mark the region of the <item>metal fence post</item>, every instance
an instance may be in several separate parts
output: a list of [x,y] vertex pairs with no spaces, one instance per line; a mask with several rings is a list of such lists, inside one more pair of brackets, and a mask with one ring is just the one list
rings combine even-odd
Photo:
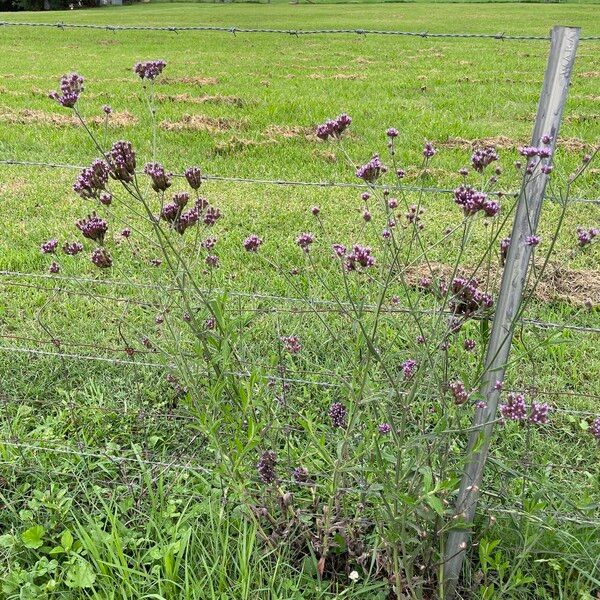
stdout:
[[[494,385],[497,380],[502,381],[511,346],[515,321],[518,315],[532,250],[525,240],[536,232],[548,176],[537,167],[534,176],[524,176],[511,235],[511,242],[502,278],[501,286],[486,355],[485,368],[480,389],[487,406],[477,410],[473,424],[476,429],[469,438],[467,462],[462,478],[455,507],[456,528],[451,530],[447,539],[443,567],[441,591],[446,600],[454,597],[470,535],[470,530],[474,517],[498,403],[500,392]],[[551,45],[532,138],[532,146],[540,146],[545,135],[551,138],[549,146],[554,151],[579,39],[579,28],[556,26],[551,30]],[[552,161],[552,157],[541,159],[543,164],[548,164]]]

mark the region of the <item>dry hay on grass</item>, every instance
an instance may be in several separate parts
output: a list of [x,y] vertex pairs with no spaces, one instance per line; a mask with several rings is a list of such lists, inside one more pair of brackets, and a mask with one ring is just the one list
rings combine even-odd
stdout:
[[264,140],[251,140],[234,136],[227,140],[216,143],[212,151],[213,155],[221,156],[235,153],[235,154],[275,143],[275,140],[270,139]]
[[[498,136],[494,137],[473,139],[471,140],[458,137],[451,137],[444,141],[438,141],[433,144],[442,148],[470,150],[487,146],[493,146],[499,149],[516,149],[520,146],[529,144],[528,140],[519,141],[505,136]],[[558,138],[558,145],[568,151],[580,152],[586,149],[590,145],[578,138]]]
[[286,139],[301,138],[312,141],[316,141],[317,139],[314,127],[299,126],[282,126],[273,124],[268,126],[264,131],[264,135],[269,139],[284,138]]
[[[539,281],[535,274],[531,276],[531,284],[536,283],[532,296],[538,301],[544,303],[564,303],[580,307],[596,308],[600,307],[600,270],[593,270],[571,269],[557,263],[549,263]],[[452,276],[455,267],[443,263],[431,262],[409,268],[406,272],[404,277],[408,285],[417,287],[421,278],[448,279]],[[483,266],[478,270],[477,277],[485,287],[497,293],[499,289],[503,269],[499,266],[495,265],[488,268]],[[468,277],[472,275],[474,268],[463,267],[457,271],[457,275]]]
[[360,74],[342,73],[329,74],[317,73],[313,73],[308,75],[307,74],[307,78],[315,80],[364,80],[367,78],[365,76]]
[[579,74],[581,77],[586,78],[600,78],[600,71],[591,71],[589,72],[584,72]]
[[244,106],[247,102],[240,97],[228,95],[208,95],[196,96],[186,93],[172,95],[166,94],[156,94],[155,99],[161,102],[187,103],[196,104],[217,104],[230,105],[240,107]]
[[0,195],[7,194],[15,194],[19,193],[24,190],[27,186],[27,182],[25,179],[21,179],[17,179],[0,182]]
[[211,77],[187,76],[183,77],[163,77],[158,80],[157,83],[163,85],[167,85],[180,83],[196,85],[202,86],[209,85],[216,85],[220,82],[217,78]]
[[214,133],[226,131],[233,129],[238,129],[244,127],[245,121],[221,117],[212,117],[200,114],[186,115],[176,121],[166,120],[161,121],[160,128],[169,131],[204,131]]
[[[4,107],[0,107],[0,122],[4,122],[12,124],[32,124],[51,125],[57,127],[77,127],[82,125],[76,116],[69,114],[49,113],[44,111],[33,109],[24,109],[16,111]],[[136,117],[127,111],[112,113],[108,119],[108,123],[109,127],[122,127],[135,125],[138,121]],[[97,125],[103,125],[105,122],[105,116],[96,116],[86,119],[86,122]]]

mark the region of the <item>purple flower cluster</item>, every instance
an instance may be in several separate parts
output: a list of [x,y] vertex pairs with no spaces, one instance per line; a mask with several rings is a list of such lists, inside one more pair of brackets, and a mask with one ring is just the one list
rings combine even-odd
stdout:
[[42,254],[50,254],[55,253],[56,250],[58,245],[58,241],[56,239],[52,239],[43,243],[40,248]]
[[408,380],[412,379],[416,371],[417,367],[417,362],[413,359],[407,359],[402,365],[402,371],[405,379]]
[[100,197],[101,192],[105,191],[109,176],[109,165],[104,161],[96,158],[90,166],[83,169],[78,176],[76,181],[73,186],[73,190],[84,199]]
[[258,248],[262,245],[263,241],[257,234],[252,234],[246,238],[243,243],[245,250],[249,252],[257,252]]
[[202,215],[204,224],[211,227],[221,217],[221,213],[219,209],[211,206],[202,198],[198,198],[193,206],[186,211],[182,211],[190,199],[188,192],[178,192],[173,194],[172,201],[163,206],[160,215],[161,218],[171,224],[173,228],[181,235],[189,228],[196,224]]
[[433,146],[431,142],[426,142],[423,149],[423,156],[427,159],[428,159],[432,157],[436,154],[436,150]]
[[500,245],[500,252],[501,264],[504,265],[506,261],[511,241],[511,237],[509,236],[501,240]]
[[96,242],[99,244],[103,244],[104,238],[108,228],[108,223],[94,212],[83,219],[78,220],[76,223],[77,228],[80,230],[83,236]]
[[[470,316],[484,309],[489,309],[494,304],[491,295],[478,289],[480,282],[475,278],[468,279],[461,277],[455,277],[450,286],[450,291],[452,295],[449,305],[450,309],[456,314]],[[448,291],[446,282],[440,282],[440,289],[444,294]]]
[[49,97],[57,102],[64,107],[73,108],[84,89],[84,78],[76,73],[62,75],[60,82],[60,93],[55,91],[50,93]]
[[167,173],[162,164],[155,162],[150,162],[145,165],[144,169],[144,173],[150,177],[152,181],[152,187],[156,192],[165,191],[171,186],[172,173]]
[[519,149],[519,153],[523,156],[527,158],[535,158],[533,157],[547,158],[551,156],[552,152],[549,147],[542,146],[538,147],[532,146],[520,146]]
[[[370,248],[355,244],[352,249],[352,252],[345,255],[344,262],[344,267],[348,272],[355,271],[358,267],[367,268],[373,266],[376,262],[374,257],[372,256]],[[344,247],[340,245],[333,245],[335,246],[339,246],[338,250]]]
[[392,127],[387,129],[386,134],[390,139],[396,138],[399,134],[398,130],[396,128]]
[[524,395],[515,393],[509,393],[506,404],[502,404],[500,407],[500,411],[503,417],[506,419],[518,421],[523,421],[527,415],[527,409]]
[[600,229],[596,228],[591,228],[587,230],[581,227],[577,227],[576,233],[577,233],[578,242],[579,246],[583,247],[592,243],[594,239],[600,234]]
[[195,190],[199,189],[202,182],[202,176],[200,168],[196,167],[190,167],[185,170],[184,175],[190,187]]
[[467,351],[471,351],[475,349],[476,345],[476,344],[475,340],[469,339],[465,339],[463,345],[464,349]]
[[454,195],[455,203],[461,207],[466,216],[470,216],[475,214],[479,211],[483,211],[486,216],[494,217],[500,209],[499,203],[494,200],[490,200],[484,192],[478,191],[467,185],[462,184],[454,190]]
[[136,157],[131,142],[121,140],[114,143],[111,149],[105,156],[110,168],[110,174],[113,179],[127,183],[132,182],[134,178],[136,165]]
[[276,479],[276,472],[277,458],[275,452],[271,450],[263,452],[257,464],[257,470],[260,478],[263,483],[268,484],[273,483]]
[[83,251],[84,247],[82,243],[76,241],[72,242],[65,242],[62,247],[62,251],[67,255],[73,256],[78,254]]
[[162,60],[152,60],[150,61],[140,62],[136,63],[133,69],[135,73],[139,75],[142,80],[146,79],[152,81],[158,77],[166,66],[166,62]]
[[207,238],[201,242],[201,247],[209,251],[211,251],[215,246],[217,242],[217,239],[213,237],[209,238]]
[[463,382],[459,380],[452,382],[447,385],[451,391],[454,398],[455,404],[460,405],[466,403],[469,398],[470,394],[467,390]]
[[390,433],[392,428],[390,424],[388,423],[382,423],[378,425],[378,430],[380,434],[385,435],[389,434]]
[[600,441],[600,417],[596,417],[591,423],[589,428],[589,432],[598,440]]
[[347,410],[344,405],[338,402],[336,402],[331,405],[328,413],[334,428],[345,428],[347,415]]
[[311,233],[301,233],[296,240],[297,245],[306,253],[309,253],[310,246],[315,240],[315,236]]
[[383,174],[387,171],[387,167],[382,164],[378,154],[374,154],[369,162],[359,167],[356,171],[356,176],[369,183],[373,183]]
[[330,119],[317,127],[316,132],[317,137],[323,140],[327,140],[329,137],[333,137],[337,138],[341,136],[344,131],[348,128],[352,121],[351,117],[344,113],[334,119]]
[[60,265],[56,262],[52,262],[49,268],[49,273],[54,274],[56,274],[60,272]]
[[112,259],[104,247],[99,247],[93,250],[91,257],[91,260],[93,264],[100,268],[108,268],[112,266]]
[[530,235],[525,238],[525,245],[528,246],[534,247],[540,244],[541,239],[539,236],[535,235]]
[[295,354],[299,353],[302,347],[299,340],[298,336],[281,336],[280,340],[282,343],[285,350],[290,353]]
[[482,173],[487,166],[493,162],[499,160],[499,157],[494,147],[490,146],[482,149],[478,149],[472,154],[471,159],[471,163],[473,167],[477,172]]
[[550,407],[547,403],[542,403],[532,402],[530,409],[528,421],[531,423],[537,425],[545,424],[548,422],[548,418]]
[[293,480],[297,483],[302,484],[308,482],[309,474],[306,468],[300,466],[293,469],[292,476]]

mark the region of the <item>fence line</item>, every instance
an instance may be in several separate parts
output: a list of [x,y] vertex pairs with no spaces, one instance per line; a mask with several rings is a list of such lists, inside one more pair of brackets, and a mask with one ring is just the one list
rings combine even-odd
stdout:
[[[323,181],[308,181],[237,177],[203,174],[202,179],[206,181],[263,185],[269,185],[285,187],[304,187],[360,189],[364,190],[373,189],[394,189],[395,185],[357,183],[351,182]],[[82,170],[84,166],[65,163],[51,163],[40,161],[22,161],[14,159],[1,159],[0,165],[11,166],[37,167],[42,168],[72,170]],[[448,195],[454,194],[454,189],[445,187],[425,186],[419,186],[400,184],[398,190],[419,193],[430,193]],[[516,198],[520,192],[512,190],[503,191],[486,191],[489,196]],[[567,201],[600,205],[600,198],[572,197]],[[544,198],[554,202],[558,201],[554,195],[550,194]],[[185,177],[181,174],[174,173],[174,177]],[[143,175],[142,170],[137,173]]]
[[[220,26],[152,26],[130,25],[110,25],[66,23],[0,21],[0,26],[13,27],[36,27],[64,29],[86,29],[112,31],[112,32],[123,31],[192,32],[219,32],[235,34],[240,33],[255,33],[282,34],[290,36],[319,35],[323,34],[336,35],[342,34],[400,36],[437,39],[442,38],[473,39],[487,39],[503,41],[550,41],[550,36],[507,34],[503,32],[492,34],[488,33],[450,32],[434,32],[424,31],[420,32],[410,31],[366,29],[358,28],[334,29],[288,29],[266,28],[249,28],[233,26],[226,27]],[[580,40],[591,41],[600,41],[600,36],[584,36]]]
[[[348,303],[331,301],[322,299],[306,299],[298,297],[282,296],[248,292],[227,291],[219,289],[207,290],[203,293],[227,294],[234,297],[295,303],[307,304],[318,306],[329,306],[327,310],[312,308],[303,310],[283,309],[276,307],[252,309],[240,309],[249,312],[261,312],[275,314],[310,314],[317,312],[342,313],[341,305],[344,309],[351,310],[352,306]],[[165,288],[156,285],[114,280],[99,280],[91,278],[82,278],[70,276],[12,271],[0,271],[0,277],[27,277],[54,280],[62,280],[101,285],[138,287],[163,291],[174,291],[173,288]],[[535,319],[518,319],[518,324],[543,329],[553,329],[575,331],[583,333],[600,334],[600,327],[551,322]],[[434,309],[413,309],[401,307],[379,307],[371,304],[365,304],[360,307],[364,311],[376,311],[387,314],[411,314],[415,313],[433,316],[441,313]],[[143,306],[152,306],[152,303],[121,297],[106,297],[98,296],[98,298],[108,299],[118,302],[129,302]],[[0,280],[0,285],[22,287],[26,287],[47,292],[47,288],[30,284],[24,284]],[[60,293],[66,293],[88,297],[84,291],[73,291],[62,288],[53,288],[51,292]],[[474,315],[472,319],[479,320],[485,317]],[[447,309],[444,313],[450,316],[455,314]],[[493,323],[493,316],[489,316],[489,320]]]

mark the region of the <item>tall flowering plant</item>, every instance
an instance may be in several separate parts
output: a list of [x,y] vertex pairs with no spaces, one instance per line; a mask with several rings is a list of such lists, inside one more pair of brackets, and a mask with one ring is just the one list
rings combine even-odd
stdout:
[[[49,97],[76,114],[97,149],[98,157],[78,175],[72,190],[93,207],[74,224],[81,239],[43,242],[41,252],[52,256],[51,273],[61,272],[61,262],[86,254],[97,269],[130,275],[115,253],[113,228],[118,227],[118,242],[139,243],[134,253],[151,271],[158,287],[157,336],[140,332],[143,346],[159,353],[169,368],[168,381],[194,414],[214,462],[215,480],[246,507],[268,543],[292,534],[303,552],[317,556],[318,575],[329,577],[343,555],[347,572],[377,570],[385,574],[396,597],[420,597],[437,584],[444,534],[450,524],[449,505],[456,491],[465,442],[473,412],[486,407],[478,392],[489,325],[495,305],[494,273],[503,267],[511,243],[545,247],[538,235],[517,241],[503,236],[515,206],[498,188],[501,158],[494,147],[476,148],[454,192],[454,224],[441,228],[429,219],[423,190],[416,193],[404,183],[410,168],[400,161],[399,129],[387,129],[387,157],[376,154],[358,166],[343,144],[353,120],[345,113],[315,128],[320,143],[333,143],[362,187],[356,201],[356,226],[344,234],[332,214],[318,206],[310,207],[311,231],[289,232],[297,251],[293,266],[279,263],[266,235],[249,230],[236,244],[255,266],[271,271],[285,281],[290,293],[305,302],[304,318],[279,321],[277,337],[267,339],[252,332],[262,313],[241,315],[233,310],[229,298],[213,286],[213,275],[220,266],[218,227],[225,216],[202,192],[203,172],[195,165],[176,175],[159,161],[155,123],[151,159],[144,163],[130,142],[120,140],[108,145],[96,138],[77,108],[85,83],[83,77],[71,73]],[[549,406],[510,392],[497,417],[507,427],[545,428],[553,415]],[[543,138],[541,147],[519,149],[526,163],[517,165],[526,178],[549,174],[550,138]],[[167,65],[162,60],[135,64],[154,120],[154,85]],[[335,381],[321,381],[317,393],[306,378],[312,354],[318,355],[315,362],[335,365]],[[581,225],[576,232],[579,248],[586,250],[594,243],[598,230]],[[424,142],[419,172],[427,171],[438,152],[432,142]],[[255,358],[263,354],[276,357],[273,375]],[[453,258],[442,265],[436,259],[446,247],[453,249]],[[589,429],[597,437],[596,420]],[[586,159],[576,178],[590,161]]]

